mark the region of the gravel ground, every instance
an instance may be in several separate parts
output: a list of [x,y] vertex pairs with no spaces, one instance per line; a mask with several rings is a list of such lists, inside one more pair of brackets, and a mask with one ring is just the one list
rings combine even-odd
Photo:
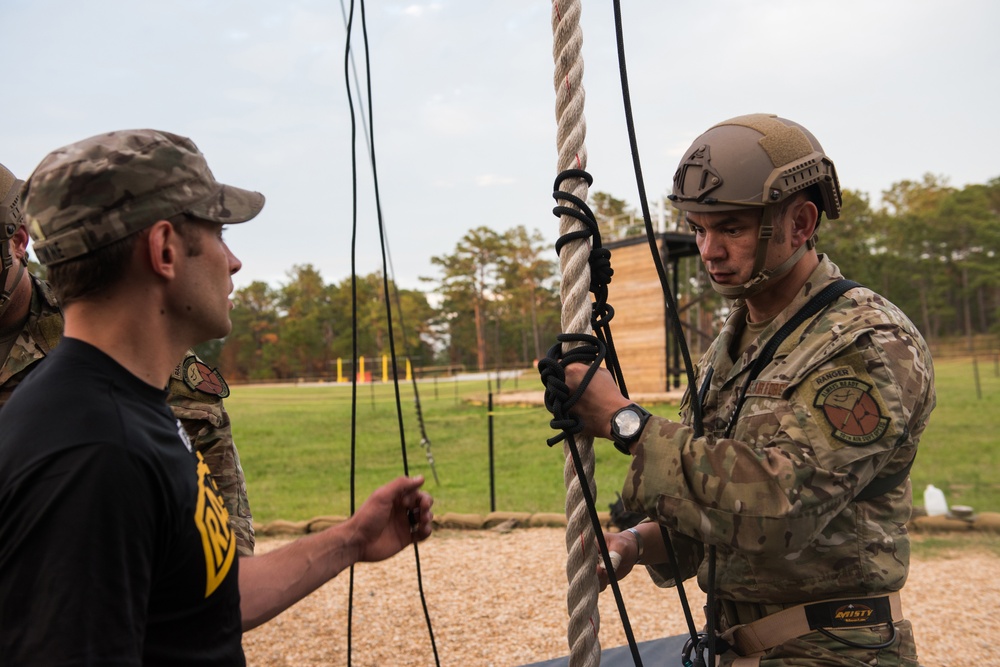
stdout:
[[[529,528],[505,532],[440,530],[419,547],[420,568],[440,666],[521,666],[567,655],[566,623],[565,532],[560,528]],[[903,596],[904,612],[913,623],[923,666],[1000,665],[1000,620],[995,612],[1000,600],[1000,557],[983,550],[964,550],[914,560]],[[434,654],[420,601],[413,550],[409,550],[384,563],[359,565],[355,570],[351,664],[356,667],[435,665]],[[346,572],[285,613],[243,637],[249,666],[347,665],[347,619],[349,576]],[[621,583],[621,590],[637,642],[686,633],[685,624],[675,591],[657,589],[640,570]],[[606,648],[627,644],[610,590],[600,597],[601,645]],[[686,590],[692,608],[700,613],[705,596],[691,583]],[[264,539],[257,544],[261,554],[288,540]]]

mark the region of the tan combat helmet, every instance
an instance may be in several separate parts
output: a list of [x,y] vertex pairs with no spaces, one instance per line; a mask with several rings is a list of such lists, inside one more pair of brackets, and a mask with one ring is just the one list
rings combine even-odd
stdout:
[[15,177],[12,172],[0,163],[0,316],[6,310],[10,303],[11,297],[24,274],[27,262],[26,258],[20,264],[16,278],[8,289],[7,284],[8,276],[13,265],[14,261],[10,251],[10,240],[14,235],[19,227],[24,224],[20,203],[20,189],[23,182]]
[[769,114],[752,114],[723,121],[698,137],[687,151],[674,176],[672,193],[668,197],[677,209],[694,212],[716,212],[755,208],[763,209],[755,263],[749,282],[738,286],[724,286],[713,283],[713,289],[730,298],[748,297],[760,291],[768,279],[782,275],[792,268],[807,250],[814,246],[815,238],[811,239],[778,267],[768,270],[764,268],[776,212],[789,197],[810,188],[810,198],[829,219],[839,218],[841,207],[841,191],[833,163],[824,153],[820,144],[808,130],[797,123]]

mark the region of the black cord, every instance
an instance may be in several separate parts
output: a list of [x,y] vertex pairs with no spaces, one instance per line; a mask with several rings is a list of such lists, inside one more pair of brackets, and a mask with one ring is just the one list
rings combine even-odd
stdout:
[[[421,436],[421,445],[425,450],[426,459],[433,475],[436,485],[440,484],[432,451],[432,443],[427,432],[423,417],[422,404],[416,376],[414,373],[411,378],[416,416]],[[402,352],[405,358],[411,358],[406,346],[406,338],[405,333],[407,329],[403,320],[403,312],[398,285],[395,285],[395,274],[387,230],[383,230],[381,237],[388,260],[388,274],[394,283],[393,298],[396,304],[399,324],[399,329],[403,334]],[[361,103],[361,125],[363,129],[370,160],[374,161],[374,154],[365,117],[365,106]],[[354,84],[360,101],[361,96],[358,73],[352,50],[349,54],[351,67],[354,75]],[[343,19],[346,27],[348,22],[346,10],[344,6],[344,0],[340,0]]]
[[[386,299],[386,313],[388,324],[390,351],[392,360],[396,405],[404,474],[409,475],[398,377],[396,356],[386,266],[386,253],[385,232],[382,217],[374,145],[374,130],[371,116],[372,102],[369,51],[364,0],[360,1],[366,71],[366,83],[368,102],[369,153],[372,167],[383,264],[383,288]],[[357,236],[357,186],[356,123],[353,100],[350,90],[350,76],[349,69],[351,49],[350,40],[353,24],[354,4],[352,0],[347,25],[345,64],[345,79],[351,118],[351,137],[353,213],[351,264],[352,282],[352,354],[353,368],[357,369],[358,353],[356,244]],[[355,512],[357,373],[353,372],[352,384],[351,463],[351,516]],[[413,543],[419,593],[436,665],[440,664],[423,587],[418,545]],[[348,620],[348,665],[351,665],[351,632],[353,616],[354,568],[352,564],[350,576]]]
[[888,623],[891,630],[890,638],[887,641],[875,644],[866,645],[848,640],[833,633],[824,628],[815,628],[816,631],[831,639],[848,646],[855,648],[869,650],[879,650],[890,647],[895,642],[897,633],[894,623]]
[[[351,93],[348,67],[351,51],[351,40],[354,12],[354,0],[351,0],[346,29],[345,46],[345,79],[351,123],[352,205],[351,276],[352,308],[352,376],[350,445],[350,516],[354,515],[356,508],[356,463],[357,367],[358,358],[357,339],[357,279],[356,262],[358,201],[357,196],[358,185],[356,152],[355,148],[357,131],[353,100]],[[355,569],[352,563],[349,576],[347,637],[347,663],[348,667],[352,664],[353,608]]]
[[[614,0],[614,8],[619,65],[625,111],[625,116],[643,219],[654,265],[656,269],[676,339],[680,346],[685,366],[689,388],[695,385],[693,366],[675,301],[669,286],[665,270],[657,248],[655,234],[652,225],[639,157],[628,83],[623,37],[620,4],[620,0]],[[703,419],[701,405],[692,405],[692,424],[697,436],[701,435]]]
[[[539,369],[545,388],[545,405],[554,416],[549,426],[562,432],[547,441],[550,447],[565,439],[571,454],[589,518],[595,533],[601,555],[634,663],[637,667],[641,667],[642,663],[607,545],[596,509],[596,502],[590,490],[584,466],[574,436],[583,431],[583,422],[570,412],[584,392],[607,355],[607,350],[604,344],[598,337],[585,334],[561,334],[556,338],[559,342],[550,349],[546,357],[539,361]],[[571,363],[587,363],[590,367],[577,388],[571,395],[565,381],[565,366]],[[563,354],[563,343],[580,343]]]
[[[569,169],[556,176],[553,197],[557,202],[567,201],[574,206],[557,205],[552,211],[555,216],[567,215],[579,221],[585,228],[562,235],[555,244],[557,255],[569,242],[590,240],[591,251],[588,260],[591,275],[589,289],[595,296],[591,311],[591,327],[597,335],[577,334],[560,334],[557,345],[550,349],[546,359],[540,361],[539,370],[546,388],[545,405],[554,416],[549,426],[563,432],[547,440],[549,447],[566,439],[582,487],[584,499],[599,546],[634,662],[638,667],[642,664],[640,656],[597,514],[595,502],[585,481],[585,475],[573,435],[582,431],[582,423],[570,413],[603,361],[614,378],[623,396],[628,396],[625,381],[613,342],[610,325],[615,312],[608,302],[608,286],[613,276],[610,260],[611,252],[602,247],[600,231],[595,216],[587,203],[571,193],[560,190],[563,180],[579,177],[592,186],[592,176],[583,169]],[[570,396],[565,382],[564,365],[577,362],[588,363],[589,368],[577,390]],[[563,354],[561,343],[583,343]]]
[[[399,384],[395,340],[392,324],[392,310],[389,295],[385,237],[377,170],[371,84],[371,69],[369,57],[370,52],[368,40],[365,6],[365,1],[360,1],[364,47],[367,97],[369,116],[368,120],[371,164],[373,172],[373,183],[383,266],[383,289],[385,298],[388,336],[393,374],[393,384],[395,396],[397,419],[404,475],[409,475],[409,471]],[[419,594],[436,666],[441,666],[423,586],[418,544],[414,540],[413,548]]]
[[[651,220],[639,156],[631,104],[627,73],[621,15],[620,0],[614,0],[613,5],[620,76],[626,122],[640,202],[648,241],[671,323],[685,363],[689,392],[693,391],[695,384],[693,366],[674,297],[670,289],[665,270],[660,257]],[[693,617],[680,579],[672,544],[666,529],[662,529],[669,557],[675,568],[675,582],[693,644],[699,644],[698,634],[694,629]],[[701,404],[693,400],[689,402],[692,413],[691,422],[695,437],[703,436],[703,417]],[[714,641],[709,641],[708,665],[714,665]],[[714,608],[708,611],[710,635],[714,635]],[[714,560],[714,549],[710,547],[710,568]],[[713,579],[709,589],[714,587]]]
[[558,255],[566,244],[573,241],[589,239],[591,244],[591,251],[588,260],[591,272],[589,289],[594,295],[591,316],[591,326],[599,339],[605,344],[607,352],[606,366],[613,375],[616,383],[624,396],[628,398],[628,392],[614,345],[610,325],[615,310],[608,303],[608,286],[614,273],[610,262],[611,252],[603,247],[599,226],[593,213],[588,204],[572,193],[560,190],[563,181],[572,178],[581,178],[591,185],[593,181],[592,176],[583,169],[570,169],[562,172],[557,176],[554,185],[553,198],[557,201],[566,201],[574,206],[557,205],[553,210],[553,214],[559,217],[566,215],[579,221],[586,228],[565,234],[556,241],[555,248]]
[[[374,123],[372,111],[371,72],[365,8],[365,1],[361,0],[361,12],[364,43],[366,82],[368,100],[370,152],[377,215],[383,266],[383,286],[385,299],[388,335],[393,374],[393,382],[396,404],[397,418],[404,475],[409,475],[404,426],[399,384],[395,340],[392,324],[392,310],[389,295],[385,237],[377,172],[374,132]],[[414,540],[413,547],[419,595],[436,665],[441,666],[423,586],[418,544]]]

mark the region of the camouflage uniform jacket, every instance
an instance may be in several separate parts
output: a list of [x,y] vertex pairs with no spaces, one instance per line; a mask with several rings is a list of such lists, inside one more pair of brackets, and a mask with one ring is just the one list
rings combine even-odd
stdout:
[[[734,362],[729,351],[746,320],[746,306],[738,302],[717,339],[698,365],[699,388],[710,368],[714,371],[704,399],[704,437],[695,438],[690,427],[690,389],[681,408],[683,424],[653,417],[639,442],[624,488],[626,507],[640,508],[677,534],[676,542],[684,579],[694,574],[699,562],[699,585],[707,591],[707,563],[702,561],[703,543],[717,546],[717,591],[722,599],[763,604],[785,604],[857,594],[899,590],[906,580],[910,549],[906,528],[911,510],[910,480],[871,501],[852,501],[872,480],[901,470],[913,457],[935,401],[931,356],[922,337],[901,310],[866,288],[853,288],[795,330],[778,348],[773,359],[750,386],[730,438],[723,437],[750,366],[764,343],[821,288],[841,277],[838,267],[821,255],[821,262],[793,301]],[[666,566],[648,569],[659,585],[672,585]]]
[[28,274],[32,284],[32,293],[28,317],[21,331],[0,368],[0,408],[6,403],[15,388],[33,369],[33,365],[53,350],[61,338],[63,327],[63,318],[55,297],[47,284]]
[[[168,402],[196,447],[202,453],[223,496],[237,540],[237,550],[240,555],[253,555],[255,539],[243,470],[232,436],[230,421],[222,400],[229,392],[219,374],[203,364],[190,351],[170,379]],[[0,369],[0,408],[6,403],[14,389],[33,369],[35,363],[45,357],[59,343],[63,328],[63,318],[55,297],[47,284],[31,275],[32,295],[27,321]],[[181,373],[186,369],[188,374],[187,382]]]

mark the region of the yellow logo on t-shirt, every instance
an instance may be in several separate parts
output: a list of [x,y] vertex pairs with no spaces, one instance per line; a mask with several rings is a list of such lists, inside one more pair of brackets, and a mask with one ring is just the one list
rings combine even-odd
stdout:
[[229,515],[216,485],[211,476],[209,467],[204,461],[202,454],[197,452],[198,497],[195,514],[195,522],[201,535],[204,549],[206,566],[206,598],[214,592],[225,578],[233,562],[236,550],[235,536],[229,525]]

